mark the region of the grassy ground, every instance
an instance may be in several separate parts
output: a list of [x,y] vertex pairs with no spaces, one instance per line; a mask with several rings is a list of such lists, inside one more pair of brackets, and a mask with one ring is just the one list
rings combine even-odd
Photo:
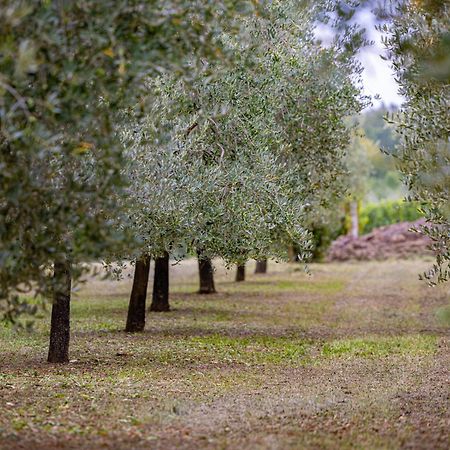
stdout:
[[450,327],[449,287],[430,289],[417,280],[417,273],[430,263],[418,261],[312,265],[312,277],[305,274],[300,266],[270,263],[268,275],[252,275],[252,265],[248,265],[248,282],[234,283],[232,274],[219,267],[216,282],[219,294],[212,296],[197,296],[197,276],[195,260],[172,267],[171,313],[149,313],[145,333],[134,335],[123,333],[130,282],[129,276],[120,282],[91,281],[79,291],[73,303],[71,364],[63,366],[45,364],[49,316],[39,319],[31,336],[0,327],[0,448],[47,449],[97,448],[118,449],[235,449],[341,449],[448,448],[450,423],[449,405]]

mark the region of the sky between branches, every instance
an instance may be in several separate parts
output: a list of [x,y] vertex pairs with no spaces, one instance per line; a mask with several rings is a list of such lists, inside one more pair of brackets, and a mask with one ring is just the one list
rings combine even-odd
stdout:
[[[382,105],[399,107],[404,99],[398,94],[398,86],[395,80],[389,61],[385,61],[380,57],[386,52],[381,41],[382,37],[381,33],[376,28],[376,22],[374,14],[370,10],[370,8],[364,8],[356,12],[351,23],[357,23],[366,30],[366,36],[373,44],[360,50],[358,57],[364,68],[362,78],[364,89],[364,93],[371,96],[374,109]],[[333,38],[333,31],[329,28],[321,25],[316,28],[316,35],[325,45]],[[380,98],[378,99],[374,98],[377,94]]]

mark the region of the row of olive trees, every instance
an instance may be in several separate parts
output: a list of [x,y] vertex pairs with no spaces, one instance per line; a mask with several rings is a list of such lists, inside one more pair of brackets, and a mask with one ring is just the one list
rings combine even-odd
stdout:
[[[361,109],[358,89],[350,80],[360,69],[353,64],[353,34],[345,33],[327,50],[314,43],[311,24],[318,14],[333,8],[333,2],[302,4],[277,1],[256,8],[253,2],[101,1],[81,3],[63,2],[9,3],[0,16],[1,67],[0,92],[1,172],[0,299],[7,318],[13,320],[18,312],[31,310],[26,297],[18,297],[21,292],[53,296],[49,356],[49,362],[68,362],[70,331],[70,294],[72,282],[81,276],[84,269],[80,263],[109,256],[136,260],[136,274],[148,272],[150,256],[160,276],[155,277],[154,310],[168,308],[168,253],[181,256],[197,251],[202,263],[217,255],[229,263],[244,264],[249,258],[286,257],[282,242],[296,242],[301,252],[307,252],[311,241],[305,225],[310,212],[341,190],[339,180],[345,168],[341,161],[349,135],[342,118]],[[138,275],[133,291],[145,292]],[[142,300],[137,302],[142,320]]]
[[[209,266],[211,257],[220,256],[229,264],[243,265],[248,258],[286,258],[283,243],[295,242],[302,253],[309,250],[308,224],[313,216],[341,193],[349,131],[343,119],[358,112],[365,104],[355,83],[360,70],[352,56],[361,40],[355,30],[345,29],[328,49],[315,44],[311,28],[315,17],[337,5],[331,1],[305,3],[277,1],[256,7],[253,1],[102,1],[9,3],[0,12],[0,215],[0,305],[11,321],[19,311],[31,309],[25,297],[18,297],[21,292],[53,296],[49,362],[67,362],[70,333],[70,290],[72,281],[80,277],[84,266],[79,263],[108,257],[137,260],[133,292],[145,293],[150,257],[161,276],[155,277],[154,310],[168,302],[168,254],[180,257],[197,252],[203,265]],[[145,299],[133,294],[130,320],[145,324]]]
[[[170,76],[163,76],[147,84],[152,97],[158,98],[152,109],[139,123],[125,124],[121,131],[128,146],[125,170],[131,183],[124,203],[133,219],[130,231],[142,244],[138,252],[120,256],[136,260],[135,273],[127,320],[127,331],[143,331],[145,324],[146,298],[150,259],[155,259],[155,273],[151,311],[169,310],[168,286],[169,254],[179,255],[198,254],[203,291],[213,290],[211,257],[222,257],[227,264],[238,263],[237,281],[244,279],[244,264],[248,259],[287,258],[287,246],[294,242],[302,257],[310,248],[310,235],[307,231],[312,215],[345,191],[345,151],[348,147],[350,132],[345,119],[358,113],[366,104],[355,81],[360,69],[354,60],[353,35],[346,34],[324,49],[314,40],[313,29],[316,10],[299,8],[296,2],[273,2],[264,17],[245,18],[242,33],[246,36],[245,43],[228,34],[224,39],[228,54],[234,54],[233,65],[211,63],[209,72],[187,86]],[[163,142],[148,137],[161,127],[172,131],[170,137]],[[219,75],[211,79],[210,71]]]
[[[294,242],[302,254],[310,248],[310,236],[305,225],[314,210],[342,191],[341,177],[346,172],[343,160],[349,134],[343,118],[358,112],[364,104],[352,79],[359,69],[353,61],[352,35],[345,35],[328,49],[321,48],[313,39],[313,19],[320,10],[299,8],[295,2],[273,2],[262,15],[241,19],[240,33],[222,32],[220,36],[221,49],[227,57],[226,61],[202,58],[200,72],[188,82],[169,72],[146,78],[139,102],[146,106],[144,112],[135,109],[119,110],[111,131],[119,136],[124,149],[120,173],[127,183],[124,189],[111,193],[115,208],[101,209],[111,231],[133,237],[133,246],[105,249],[103,256],[136,260],[135,273],[126,326],[127,331],[141,331],[145,325],[146,297],[150,259],[156,262],[151,311],[169,310],[169,255],[183,256],[197,252],[202,266],[218,255],[229,264],[243,264],[250,258],[286,258],[287,243]],[[76,261],[66,260],[54,266],[55,285],[50,338],[49,361],[68,361],[70,330],[70,285]]]
[[[124,111],[132,112],[133,120],[138,122],[154,101],[146,87],[146,80],[168,73],[185,82],[190,82],[204,70],[206,60],[229,59],[220,37],[224,29],[231,34],[239,32],[241,18],[258,12],[253,1],[111,0],[68,2],[55,0],[26,2],[5,1],[0,8],[0,306],[6,318],[14,321],[18,313],[32,310],[28,298],[31,293],[53,298],[51,339],[49,361],[67,361],[68,355],[70,284],[83,272],[79,262],[94,260],[136,245],[136,239],[127,232],[127,217],[120,203],[129,183],[122,169],[125,162],[124,144],[116,128],[127,116]],[[157,138],[164,139],[164,129]]]

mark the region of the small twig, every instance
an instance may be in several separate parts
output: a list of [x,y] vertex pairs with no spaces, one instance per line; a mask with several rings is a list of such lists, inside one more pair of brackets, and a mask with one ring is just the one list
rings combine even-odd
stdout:
[[185,134],[185,138],[187,138],[192,131],[196,128],[197,128],[199,124],[197,123],[199,122],[196,122],[190,126],[189,127],[186,132]]
[[8,91],[17,101],[17,103],[23,110],[26,114],[28,119],[31,115],[27,107],[25,99],[11,86],[5,83],[0,80],[0,87],[2,87]]

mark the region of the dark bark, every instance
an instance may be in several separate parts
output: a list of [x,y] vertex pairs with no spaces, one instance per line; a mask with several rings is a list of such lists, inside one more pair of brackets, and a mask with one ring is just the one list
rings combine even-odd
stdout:
[[267,259],[263,259],[265,260],[260,260],[256,262],[255,273],[256,274],[263,274],[267,273]]
[[298,251],[298,250],[294,245],[290,245],[288,248],[288,256],[289,262],[295,263],[293,262],[299,262]]
[[238,265],[237,267],[236,278],[235,280],[236,282],[245,281],[245,265]]
[[130,297],[126,326],[125,331],[130,332],[139,332],[143,331],[145,326],[146,302],[150,263],[150,257],[146,255],[136,261],[132,289]]
[[71,279],[71,272],[70,263],[67,259],[63,261],[58,261],[54,263],[54,274],[53,279],[54,283],[53,292],[53,300],[51,318],[50,340],[48,356],[48,362],[53,363],[69,363],[70,322]]
[[153,290],[152,299],[152,303],[150,307],[150,311],[161,312],[170,311],[169,300],[169,255],[166,251],[164,255],[165,256],[155,259],[155,266]]
[[209,294],[216,293],[214,282],[214,270],[210,259],[205,257],[201,257],[201,252],[198,252],[198,257],[199,275],[200,285],[198,293],[201,294]]

